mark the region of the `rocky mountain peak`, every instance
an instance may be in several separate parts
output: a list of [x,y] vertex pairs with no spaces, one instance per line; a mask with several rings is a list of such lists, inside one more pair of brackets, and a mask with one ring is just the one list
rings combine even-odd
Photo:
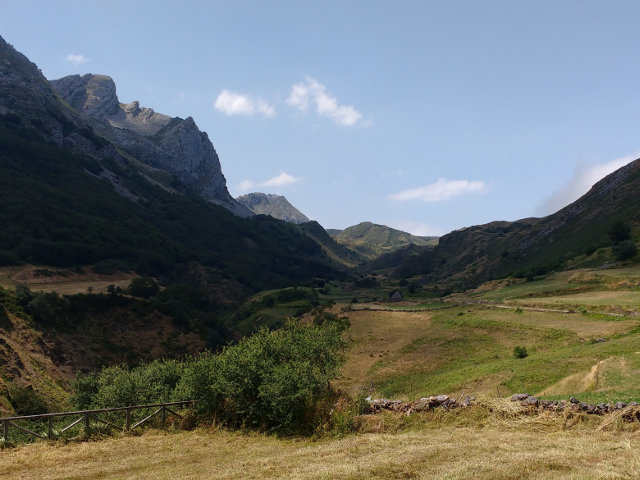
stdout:
[[138,101],[134,101],[124,104],[119,102],[115,83],[112,78],[106,75],[88,74],[83,76],[77,75],[68,76],[57,80],[52,80],[51,84],[60,95],[73,109],[86,116],[95,119],[108,122],[112,127],[131,130],[141,135],[149,136],[153,135],[170,122],[171,117],[157,113],[151,108],[141,108]]
[[51,85],[66,102],[92,124],[94,128],[120,148],[153,169],[164,171],[176,176],[181,182],[198,193],[206,200],[225,207],[236,215],[246,217],[253,215],[251,211],[234,200],[228,192],[217,154],[207,134],[199,130],[193,118],[182,119],[178,117],[173,118],[156,112],[152,108],[141,107],[138,101],[127,103],[120,103],[116,91],[116,85],[112,78],[105,75],[88,74],[83,76],[74,75],[51,81]]
[[300,224],[310,222],[309,218],[296,209],[284,196],[257,192],[246,194],[239,197],[236,200],[256,214],[268,215],[286,222]]
[[87,74],[83,76],[77,75],[68,76],[58,80],[51,81],[52,85],[67,102],[75,110],[82,114],[96,118],[104,119],[117,113],[119,106],[115,83],[111,77],[104,75]]
[[[73,75],[49,82],[35,65],[0,37],[0,116],[12,115],[28,125],[39,125],[36,132],[47,140],[98,159],[110,158],[125,163],[121,151],[137,160],[135,167],[144,178],[168,191],[175,192],[176,179],[189,189],[208,201],[226,208],[238,216],[249,217],[254,213],[234,200],[229,193],[217,154],[207,134],[199,130],[193,119],[172,118],[143,107],[136,101],[124,104],[119,102],[115,83],[111,77],[97,74]],[[114,173],[105,171],[108,178],[114,177]],[[114,179],[114,188],[123,190]],[[65,108],[60,100],[64,100],[70,108]]]

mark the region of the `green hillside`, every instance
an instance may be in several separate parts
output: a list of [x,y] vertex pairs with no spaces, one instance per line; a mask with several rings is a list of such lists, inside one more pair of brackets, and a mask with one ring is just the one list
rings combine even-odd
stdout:
[[[398,266],[397,276],[420,276],[424,283],[445,283],[459,290],[474,287],[487,280],[512,276],[529,278],[556,270],[568,268],[601,266],[605,264],[635,261],[635,244],[640,238],[640,161],[636,160],[601,180],[589,192],[572,204],[547,217],[523,219],[515,222],[497,222],[461,229],[441,237],[438,246]],[[621,227],[625,234],[623,238],[616,238],[614,230]]]
[[343,230],[328,230],[328,233],[339,243],[348,247],[357,252],[366,260],[372,260],[386,253],[389,253],[409,245],[430,246],[437,244],[438,240],[437,237],[419,237],[383,225],[379,225],[368,222],[361,223]]
[[140,273],[176,277],[188,262],[195,262],[218,269],[222,274],[235,279],[251,290],[256,290],[301,282],[310,278],[336,274],[335,269],[326,258],[321,247],[299,228],[264,216],[247,219],[237,218],[224,209],[207,203],[195,196],[171,194],[149,183],[128,165],[110,164],[110,169],[119,173],[127,182],[126,187],[143,199],[137,202],[117,194],[110,183],[92,174],[100,171],[100,165],[94,160],[82,157],[41,141],[34,129],[24,126],[21,120],[0,116],[0,174],[2,178],[0,222],[5,226],[0,233],[0,264],[31,263],[58,266],[101,264],[115,268],[135,270]]

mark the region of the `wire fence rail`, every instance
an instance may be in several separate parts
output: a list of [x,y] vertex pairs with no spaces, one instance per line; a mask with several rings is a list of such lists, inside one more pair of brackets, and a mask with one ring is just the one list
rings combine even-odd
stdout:
[[[15,442],[22,440],[27,441],[36,439],[51,440],[63,438],[65,433],[70,431],[76,427],[83,429],[85,435],[89,435],[94,431],[99,431],[101,426],[122,431],[131,431],[143,425],[158,417],[161,429],[165,427],[168,417],[173,416],[182,420],[183,416],[174,411],[181,407],[193,407],[195,400],[184,401],[101,409],[50,413],[34,415],[7,417],[0,418],[0,432],[3,436],[2,440],[5,445],[10,442],[10,431]],[[144,418],[135,422],[134,413],[143,412]],[[69,424],[67,417],[76,417]]]

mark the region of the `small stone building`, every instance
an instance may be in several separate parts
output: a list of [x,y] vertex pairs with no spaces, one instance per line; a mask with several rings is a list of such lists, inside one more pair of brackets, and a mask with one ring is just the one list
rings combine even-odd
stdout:
[[392,302],[398,302],[403,300],[403,296],[402,292],[398,289],[395,289],[389,296],[389,301]]

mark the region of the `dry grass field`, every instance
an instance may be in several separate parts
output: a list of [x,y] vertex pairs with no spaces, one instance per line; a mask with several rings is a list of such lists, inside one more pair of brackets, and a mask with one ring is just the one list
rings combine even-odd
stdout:
[[62,295],[70,295],[90,292],[97,293],[106,293],[108,286],[112,284],[123,288],[127,287],[129,283],[136,275],[123,272],[108,275],[89,272],[79,272],[51,267],[29,266],[0,267],[0,287],[12,289],[18,284],[25,284],[33,291],[56,292]]
[[389,374],[403,372],[403,365],[390,365],[394,364],[403,348],[422,337],[431,325],[431,313],[363,311],[353,311],[346,314],[352,324],[348,334],[353,343],[347,354],[347,361],[341,377],[337,383],[337,386],[353,393],[375,381],[380,376],[373,369],[377,362],[385,361]]
[[543,297],[539,298],[533,297],[515,300],[519,303],[532,304],[536,304],[559,308],[565,306],[573,306],[577,305],[586,307],[597,306],[613,306],[622,307],[629,310],[637,311],[640,307],[640,292],[636,291],[610,291],[594,291],[569,295]]
[[405,418],[381,415],[365,419],[361,431],[344,437],[290,438],[207,429],[185,432],[150,431],[141,436],[110,438],[82,443],[26,445],[0,452],[0,478],[7,479],[243,479],[359,480],[370,479],[631,479],[640,478],[640,433],[631,427],[618,431],[606,429],[607,420],[578,417],[571,420],[540,415],[520,418],[497,415],[476,419],[470,410],[460,413],[413,415],[415,425],[405,424]]
[[640,318],[629,317],[597,316],[584,315],[578,312],[571,314],[552,312],[527,311],[517,315],[514,310],[504,309],[485,309],[482,314],[485,319],[502,322],[508,322],[535,327],[539,327],[572,332],[580,339],[585,339],[605,337],[624,333],[640,325]]

